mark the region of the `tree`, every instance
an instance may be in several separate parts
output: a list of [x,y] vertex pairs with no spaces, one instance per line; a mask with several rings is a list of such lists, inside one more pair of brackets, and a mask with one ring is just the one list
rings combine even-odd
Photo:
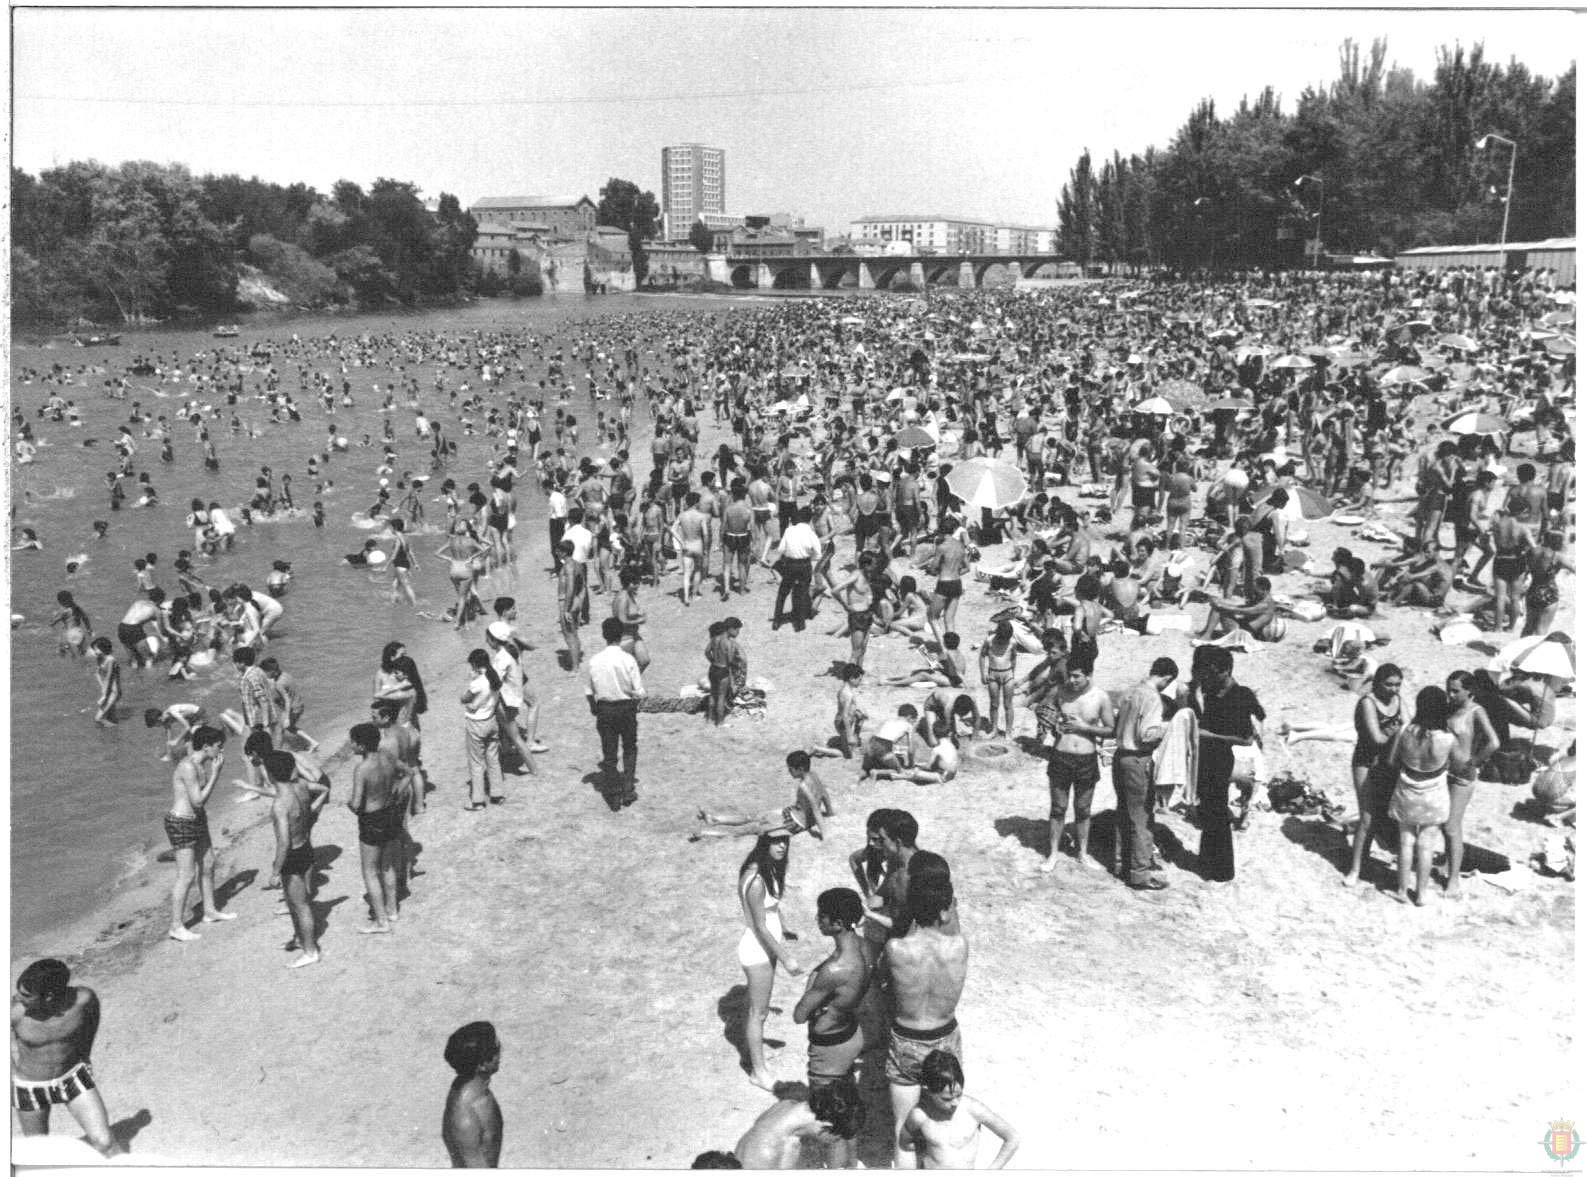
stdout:
[[711,252],[714,242],[714,235],[703,222],[697,221],[690,227],[689,242],[701,253]]
[[1071,174],[1070,180],[1063,188],[1059,203],[1059,234],[1064,253],[1085,267],[1090,263],[1095,245],[1096,231],[1096,180],[1092,170],[1090,153],[1088,148],[1079,158]]
[[634,182],[613,177],[601,190],[596,219],[598,223],[627,231],[636,287],[642,283],[648,268],[648,260],[642,245],[655,237],[660,218],[660,209],[653,192],[641,191]]

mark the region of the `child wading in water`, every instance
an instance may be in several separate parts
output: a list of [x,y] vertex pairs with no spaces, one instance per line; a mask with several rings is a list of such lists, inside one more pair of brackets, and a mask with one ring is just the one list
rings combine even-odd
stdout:
[[119,664],[114,655],[111,643],[108,638],[100,637],[93,640],[92,647],[96,658],[96,678],[100,691],[95,707],[94,722],[102,726],[116,724],[115,708],[122,694]]

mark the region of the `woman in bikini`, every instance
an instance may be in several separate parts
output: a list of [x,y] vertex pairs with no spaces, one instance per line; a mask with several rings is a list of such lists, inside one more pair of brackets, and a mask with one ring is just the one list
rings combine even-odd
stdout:
[[391,518],[387,523],[395,537],[394,546],[390,554],[389,561],[393,575],[393,584],[391,596],[392,604],[397,601],[399,594],[405,597],[410,606],[416,605],[416,599],[411,583],[413,560],[405,533],[405,522],[399,518]]
[[1380,774],[1387,771],[1385,758],[1392,743],[1404,724],[1403,701],[1399,694],[1403,681],[1403,674],[1395,664],[1382,664],[1374,674],[1370,690],[1359,698],[1354,715],[1356,742],[1351,761],[1352,780],[1358,807],[1358,822],[1353,840],[1351,865],[1343,880],[1346,886],[1358,880],[1370,850],[1374,787]]
[[781,963],[791,976],[799,976],[803,971],[784,945],[793,936],[784,930],[778,906],[784,890],[790,842],[787,832],[778,831],[759,835],[739,871],[738,892],[745,926],[738,943],[737,956],[747,978],[748,997],[744,1023],[744,1035],[751,1083],[771,1092],[774,1080],[766,1065],[764,1050],[764,1025],[769,1009],[777,963]]
[[619,576],[620,590],[613,596],[612,615],[624,624],[624,633],[619,645],[634,658],[642,675],[651,661],[647,647],[640,633],[640,626],[646,619],[646,615],[640,607],[638,597],[640,577],[636,570],[629,568],[623,570]]
[[1524,595],[1526,619],[1521,636],[1540,636],[1550,632],[1561,596],[1555,579],[1562,568],[1574,573],[1574,564],[1563,557],[1564,535],[1557,531],[1550,531],[1543,535],[1541,546],[1528,550],[1526,562],[1531,581]]
[[487,557],[488,550],[474,535],[471,525],[465,519],[457,518],[452,524],[447,540],[434,554],[448,564],[448,576],[456,593],[455,616],[455,629],[462,630],[467,613],[466,602],[469,593],[481,572],[481,564]]
[[[1429,686],[1418,692],[1413,719],[1397,735],[1385,759],[1398,776],[1388,812],[1399,824],[1398,887],[1394,897],[1400,903],[1412,901],[1419,907],[1425,902],[1433,857],[1451,810],[1447,771],[1457,738],[1447,730],[1448,698],[1441,688]],[[1410,890],[1413,850],[1415,861],[1416,888],[1413,900]]]
[[[1004,620],[998,622],[992,637],[982,648],[979,659],[981,680],[987,689],[989,702],[988,723],[993,735],[1011,736],[1013,728],[1013,688],[1018,650],[1013,639],[1013,628],[1011,622]],[[999,729],[998,723],[1000,710],[1007,730]]]

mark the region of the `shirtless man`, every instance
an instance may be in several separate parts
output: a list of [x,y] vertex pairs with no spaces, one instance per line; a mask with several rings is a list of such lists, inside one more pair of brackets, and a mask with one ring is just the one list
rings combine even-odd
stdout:
[[205,923],[235,920],[236,914],[216,908],[214,880],[215,856],[204,807],[215,785],[224,760],[225,733],[213,727],[201,726],[193,733],[188,754],[178,764],[173,773],[172,807],[163,820],[166,833],[174,852],[176,875],[171,895],[171,915],[168,936],[177,941],[193,941],[201,936],[184,926],[188,895],[197,875]]
[[865,1044],[858,1013],[869,979],[869,970],[856,927],[865,913],[860,894],[848,888],[835,888],[822,892],[817,901],[817,924],[822,934],[833,937],[834,951],[811,972],[806,987],[793,1012],[794,1022],[809,1025],[808,1083],[812,1090],[848,1078]]
[[1057,739],[1049,753],[1048,780],[1050,795],[1050,849],[1039,870],[1050,873],[1057,866],[1067,810],[1073,794],[1077,860],[1085,868],[1102,869],[1088,858],[1091,802],[1101,773],[1096,740],[1112,736],[1115,723],[1114,709],[1108,694],[1091,684],[1093,663],[1082,655],[1072,655],[1068,662],[1065,682],[1055,689],[1050,699],[1058,712]]
[[356,815],[359,834],[360,863],[373,923],[358,929],[363,934],[390,934],[398,914],[398,859],[404,839],[403,825],[412,786],[409,770],[391,753],[382,749],[380,728],[368,723],[356,725],[349,733],[357,758],[348,808]]
[[1449,759],[1450,813],[1444,827],[1447,855],[1446,897],[1459,898],[1463,849],[1463,817],[1473,794],[1483,766],[1499,747],[1499,741],[1486,711],[1476,704],[1473,695],[1474,679],[1468,671],[1456,671],[1446,680],[1446,691],[1450,704],[1446,725],[1455,738],[1455,745]]
[[291,752],[271,751],[264,758],[267,774],[277,790],[272,806],[272,820],[276,838],[276,849],[267,888],[281,885],[292,920],[301,955],[285,964],[289,968],[301,968],[317,963],[320,958],[309,894],[309,877],[314,867],[314,850],[310,839],[313,823],[329,797],[329,789],[314,794],[300,776],[297,763]]
[[133,601],[117,627],[117,638],[132,656],[134,666],[140,668],[152,664],[154,657],[148,642],[149,634],[147,627],[153,623],[157,633],[164,629],[163,617],[158,603],[152,596],[162,590],[155,589],[150,592],[150,599],[140,599]]
[[857,1086],[851,1077],[818,1087],[811,1086],[806,1099],[782,1099],[762,1113],[737,1144],[734,1154],[744,1169],[801,1169],[801,1152],[805,1141],[826,1147],[829,1162],[836,1160],[834,1153],[851,1159],[855,1148],[855,1139],[865,1122],[866,1114]]
[[499,1070],[502,1046],[491,1022],[477,1021],[466,1025],[453,1032],[446,1044],[444,1058],[454,1071],[455,1077],[448,1093],[443,1114],[442,1137],[454,1168],[477,1167],[498,1168],[503,1132],[503,1120],[500,1108],[490,1088],[490,1079]]
[[920,1169],[975,1169],[983,1125],[1000,1138],[1000,1149],[989,1167],[1002,1170],[1012,1158],[1019,1145],[1018,1135],[1007,1121],[974,1098],[964,1095],[964,1076],[957,1057],[948,1051],[932,1051],[922,1063],[922,1085],[924,1089],[920,1104],[906,1116],[897,1145],[915,1152]]
[[700,494],[692,491],[685,496],[685,507],[673,523],[672,536],[680,557],[680,571],[682,579],[681,598],[684,605],[690,605],[696,593],[705,568],[707,556],[707,536],[708,518],[700,509]]
[[936,549],[925,565],[926,570],[937,577],[928,612],[928,621],[940,645],[943,633],[954,631],[960,599],[963,593],[963,578],[969,568],[968,554],[964,544],[954,531],[945,529],[939,532]]
[[753,513],[747,501],[747,488],[736,478],[730,490],[731,499],[723,509],[722,522],[723,574],[723,597],[727,600],[728,592],[749,592],[751,530],[754,525]]
[[765,565],[773,539],[771,525],[773,514],[773,489],[764,477],[765,469],[757,468],[747,490],[756,544],[759,549],[757,561]]
[[48,1135],[51,1107],[65,1104],[95,1148],[108,1157],[127,1153],[126,1146],[113,1135],[104,1103],[91,1073],[90,1060],[102,1009],[93,989],[71,985],[68,967],[57,959],[42,959],[28,966],[18,979],[11,1006],[13,1101],[23,1136]]
[[947,931],[954,898],[951,882],[936,873],[918,876],[909,883],[906,895],[911,927],[905,935],[887,941],[883,955],[890,979],[894,1012],[885,1072],[888,1081],[894,1122],[896,1167],[906,1168],[915,1162],[914,1149],[904,1146],[901,1134],[905,1120],[919,1101],[924,1059],[935,1050],[948,1050],[957,1057],[963,1053],[955,1013],[966,980],[969,945],[957,928]]

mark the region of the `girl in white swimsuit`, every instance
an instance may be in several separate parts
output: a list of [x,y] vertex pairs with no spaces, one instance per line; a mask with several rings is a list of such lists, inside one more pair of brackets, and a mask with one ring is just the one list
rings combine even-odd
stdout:
[[748,992],[744,1028],[751,1083],[770,1091],[774,1083],[764,1058],[764,1024],[768,1013],[776,966],[779,962],[795,977],[803,971],[788,953],[778,907],[784,886],[790,842],[788,833],[780,831],[760,835],[741,868],[738,886],[745,927],[738,944],[738,959],[746,974]]

